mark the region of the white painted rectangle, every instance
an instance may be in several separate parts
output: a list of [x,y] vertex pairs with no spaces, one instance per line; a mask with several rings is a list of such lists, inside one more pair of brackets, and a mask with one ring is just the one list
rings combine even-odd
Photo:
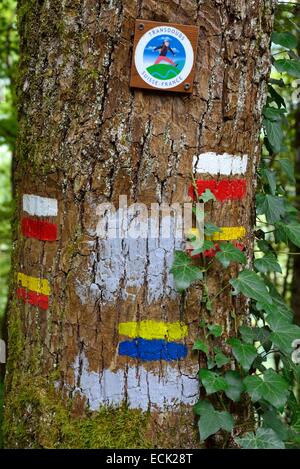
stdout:
[[23,194],[23,211],[24,211],[33,216],[57,216],[58,210],[58,204],[56,199],[52,198],[43,197],[29,194]]
[[75,381],[80,386],[74,390],[80,393],[86,397],[90,409],[93,411],[99,410],[102,405],[107,405],[120,406],[126,398],[129,408],[146,410],[155,408],[166,410],[180,404],[193,405],[197,402],[199,395],[198,365],[196,365],[192,377],[187,373],[180,373],[179,370],[166,364],[162,375],[158,368],[156,375],[154,371],[147,370],[142,366],[129,366],[125,369],[119,369],[115,371],[106,369],[100,373],[90,370],[88,360],[84,354],[81,358],[82,367],[79,374],[79,357],[77,357],[73,366],[75,377]]
[[246,173],[248,160],[248,155],[232,155],[227,153],[219,154],[212,152],[207,152],[199,155],[195,155],[193,159],[193,171],[196,173],[206,173],[212,175],[218,175],[218,174],[226,176],[233,175],[242,175]]

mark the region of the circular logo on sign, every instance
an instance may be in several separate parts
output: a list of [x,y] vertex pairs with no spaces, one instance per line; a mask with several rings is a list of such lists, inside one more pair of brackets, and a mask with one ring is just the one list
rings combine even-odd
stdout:
[[175,27],[161,26],[149,30],[141,37],[136,47],[135,54],[135,66],[141,78],[152,87],[163,89],[167,89],[175,87],[184,82],[192,70],[194,61],[194,55],[192,46],[190,41],[184,33]]

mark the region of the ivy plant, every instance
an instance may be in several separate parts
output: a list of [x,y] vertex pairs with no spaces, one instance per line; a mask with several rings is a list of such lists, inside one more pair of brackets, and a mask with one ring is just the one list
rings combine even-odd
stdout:
[[[282,268],[278,259],[278,251],[283,250],[288,255],[293,246],[300,247],[300,231],[299,214],[290,201],[283,182],[294,184],[295,178],[293,166],[288,159],[280,158],[283,151],[288,109],[282,91],[287,75],[290,79],[300,79],[300,60],[297,54],[298,38],[289,32],[274,32],[272,38],[276,51],[273,61],[274,69],[279,77],[270,79],[267,101],[263,113],[263,140],[261,164],[258,173],[258,190],[256,198],[257,227],[255,232],[257,236],[252,267],[246,266],[247,260],[245,254],[231,242],[219,242],[218,251],[209,263],[194,262],[193,256],[201,256],[203,252],[214,248],[214,244],[206,239],[201,247],[196,243],[191,253],[176,252],[172,271],[177,288],[182,292],[196,282],[201,282],[203,289],[202,302],[211,316],[216,297],[227,287],[229,294],[248,297],[252,323],[238,325],[236,335],[226,341],[221,325],[199,321],[199,326],[203,333],[195,342],[193,350],[201,355],[201,367],[199,372],[200,394],[201,398],[193,409],[198,418],[200,440],[204,442],[220,432],[226,435],[224,446],[252,449],[269,449],[300,448],[300,410],[299,399],[300,365],[292,360],[293,344],[300,336],[300,328],[293,323],[293,314],[288,304],[276,289],[274,276],[282,273]],[[209,292],[207,280],[211,262],[217,262],[220,268],[228,269],[232,263],[240,264],[240,272],[213,298]],[[212,192],[207,191],[199,198],[194,179],[195,199],[205,204],[215,202]],[[243,403],[250,403],[248,416],[241,422],[235,407]],[[221,230],[212,223],[205,221],[204,235],[208,237]]]

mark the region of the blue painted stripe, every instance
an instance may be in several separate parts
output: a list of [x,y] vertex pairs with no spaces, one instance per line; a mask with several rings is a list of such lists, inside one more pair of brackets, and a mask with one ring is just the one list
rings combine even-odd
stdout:
[[119,355],[123,356],[127,356],[140,359],[145,361],[164,360],[168,361],[181,359],[186,357],[188,352],[187,347],[183,344],[174,342],[170,342],[163,340],[156,339],[148,340],[141,338],[134,338],[136,339],[121,342],[119,345]]

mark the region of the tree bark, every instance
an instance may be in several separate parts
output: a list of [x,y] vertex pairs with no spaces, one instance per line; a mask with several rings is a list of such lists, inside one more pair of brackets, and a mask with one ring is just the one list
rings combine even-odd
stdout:
[[[176,292],[169,271],[174,250],[179,243],[174,238],[112,242],[97,235],[97,208],[100,203],[113,203],[118,210],[120,194],[128,196],[128,203],[167,204],[188,202],[193,162],[212,152],[220,155],[227,153],[238,159],[247,154],[246,178],[247,190],[244,199],[210,203],[206,218],[219,226],[244,227],[246,231],[243,241],[250,264],[252,258],[255,175],[260,153],[259,135],[270,62],[269,48],[274,4],[273,0],[171,0],[167,2],[122,0],[102,1],[81,0],[51,1],[19,0],[19,26],[21,45],[19,76],[19,134],[15,178],[17,205],[12,290],[9,318],[9,358],[7,366],[5,421],[6,445],[10,447],[197,447],[199,443],[191,407],[198,395],[198,358],[191,350],[202,318],[222,325],[227,337],[233,334],[248,312],[245,300],[231,296],[228,288],[218,296],[210,313],[205,310],[201,286],[196,284],[184,297]],[[135,18],[198,25],[200,32],[196,61],[195,87],[191,96],[129,89],[134,24]],[[182,339],[189,351],[186,359],[167,362],[163,360],[143,361],[118,354],[118,344],[126,339],[119,331],[119,323],[145,321],[182,322],[188,326],[188,336]],[[22,198],[25,193],[58,200],[58,214],[43,220],[58,226],[57,241],[43,241],[24,236]],[[224,270],[217,265],[211,269],[208,285],[209,293],[212,297],[239,271],[237,266]],[[38,286],[49,299],[49,307],[45,309],[29,304],[28,290],[36,288],[35,281],[24,276],[48,280],[49,289]],[[220,180],[220,175],[198,174],[195,178]]]

